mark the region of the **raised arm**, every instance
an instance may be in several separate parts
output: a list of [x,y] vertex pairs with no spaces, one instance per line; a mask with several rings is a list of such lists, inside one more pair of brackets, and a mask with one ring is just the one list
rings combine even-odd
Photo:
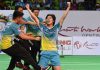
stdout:
[[33,14],[35,13],[32,13],[31,9],[30,11],[29,3],[28,5],[27,3],[26,8],[30,14],[32,18],[33,18],[37,25],[38,24],[39,26],[39,19]]
[[71,6],[71,2],[67,2],[68,7],[67,8],[64,12],[61,18],[60,19],[59,24],[60,22],[60,25],[61,27],[66,17],[67,16]]

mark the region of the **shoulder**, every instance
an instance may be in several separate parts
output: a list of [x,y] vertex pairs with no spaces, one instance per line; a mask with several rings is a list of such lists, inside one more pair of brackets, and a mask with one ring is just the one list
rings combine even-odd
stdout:
[[41,23],[43,20],[43,18],[39,17],[38,18]]
[[17,28],[21,26],[20,24],[12,23],[11,22],[11,27]]
[[60,29],[61,28],[60,23],[56,23],[58,24],[55,24],[53,28],[56,29]]
[[60,27],[60,23],[59,22],[55,24],[54,27]]

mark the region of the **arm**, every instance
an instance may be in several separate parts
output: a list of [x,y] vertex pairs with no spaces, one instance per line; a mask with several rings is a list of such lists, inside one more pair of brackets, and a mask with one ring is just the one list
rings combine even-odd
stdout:
[[26,34],[21,32],[19,35],[22,39],[31,40],[40,40],[40,38],[39,37],[29,36]]
[[27,20],[26,24],[36,25],[37,23],[36,22],[28,21]]
[[32,36],[29,36],[25,33],[18,30],[19,27],[16,27],[14,24],[11,28],[15,35],[17,35],[21,38],[27,40],[40,40],[40,38]]
[[31,16],[38,25],[39,25],[39,20],[34,14],[34,12],[33,14],[29,7],[29,3],[28,5],[27,3],[26,8],[30,14]]
[[36,25],[36,22],[34,21],[26,21],[22,19],[20,22],[23,24],[27,24]]
[[67,8],[64,12],[63,16],[61,17],[59,22],[60,24],[61,27],[66,17],[67,16],[70,9],[70,7],[71,3],[69,2],[67,2],[68,7]]

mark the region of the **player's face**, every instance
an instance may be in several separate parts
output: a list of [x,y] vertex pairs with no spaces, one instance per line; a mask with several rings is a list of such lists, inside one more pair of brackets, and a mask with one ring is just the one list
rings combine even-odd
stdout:
[[48,16],[46,20],[50,21],[49,22],[48,24],[53,24],[54,20],[53,20],[52,16]]
[[22,22],[23,24],[23,17],[18,17],[17,19],[17,23],[21,24]]
[[36,14],[34,15],[38,17],[40,11],[38,10],[34,10],[33,13]]
[[18,11],[23,13],[23,8],[19,8]]

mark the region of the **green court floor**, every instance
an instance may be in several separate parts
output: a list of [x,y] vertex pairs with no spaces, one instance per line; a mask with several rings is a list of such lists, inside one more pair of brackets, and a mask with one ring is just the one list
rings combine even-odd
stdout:
[[[63,56],[65,57],[61,57],[61,64],[62,70],[100,70],[100,56]],[[0,70],[6,70],[7,67],[9,63],[10,57],[4,54],[0,54]],[[20,70],[22,69],[15,68],[15,70]]]

